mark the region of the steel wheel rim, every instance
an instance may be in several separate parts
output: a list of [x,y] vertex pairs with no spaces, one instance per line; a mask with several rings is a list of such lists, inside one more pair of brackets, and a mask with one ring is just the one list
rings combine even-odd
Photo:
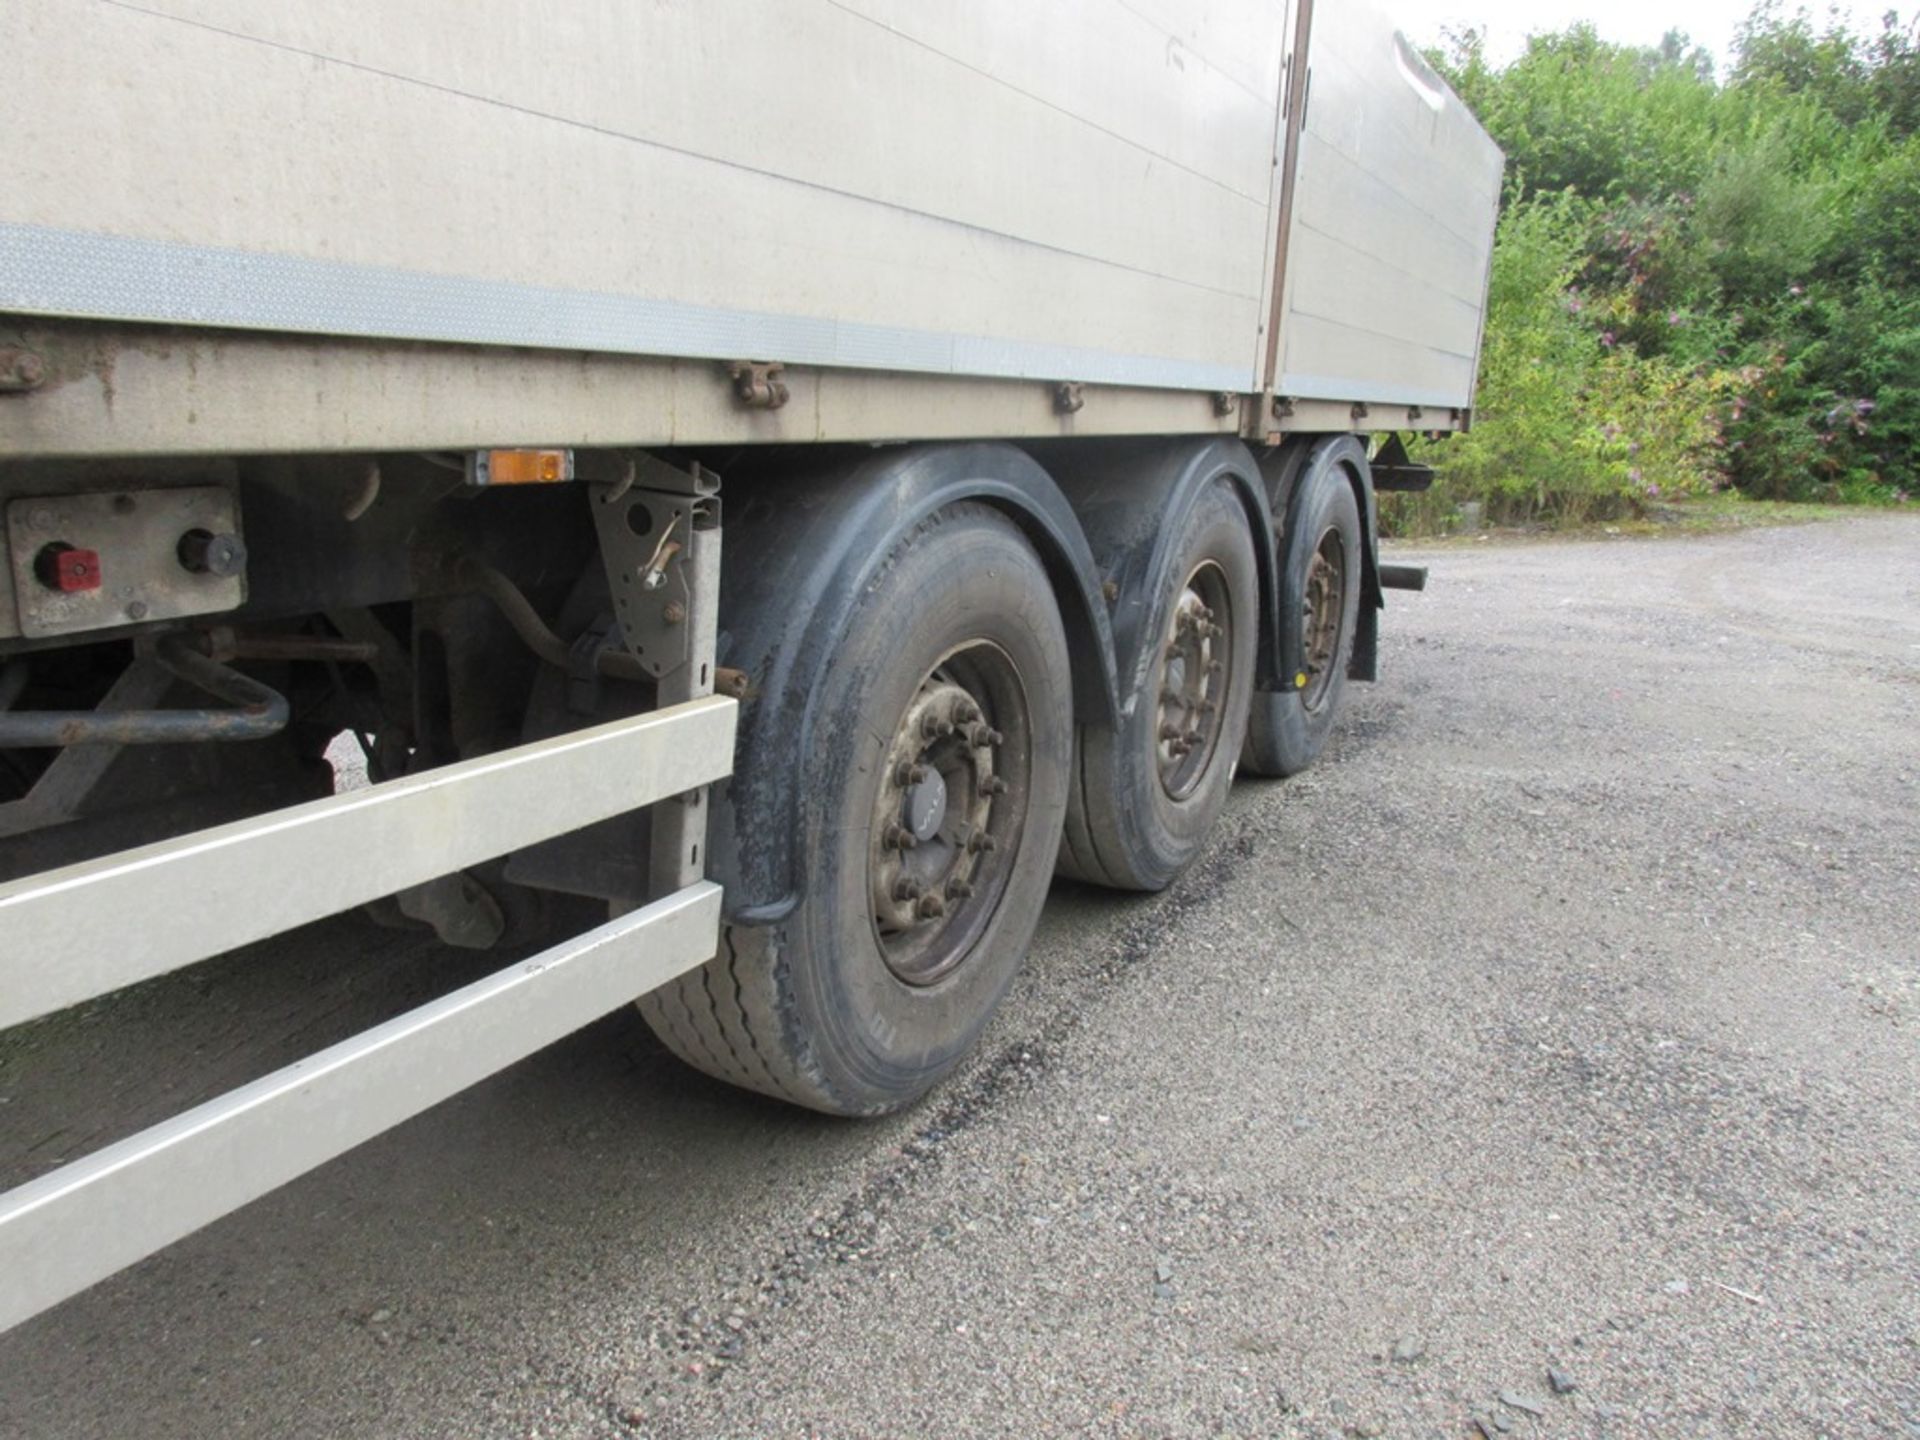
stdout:
[[1308,709],[1318,709],[1334,683],[1334,670],[1344,627],[1347,561],[1344,543],[1338,528],[1329,528],[1321,537],[1308,570],[1303,595],[1302,626],[1302,649],[1308,681],[1302,700]]
[[900,719],[883,760],[869,848],[869,886],[874,937],[889,971],[902,983],[922,988],[938,984],[959,969],[973,953],[1005,894],[1025,827],[1030,789],[1032,733],[1024,687],[1010,656],[995,644],[980,642],[955,649],[927,674]]
[[1189,576],[1172,610],[1162,641],[1156,685],[1155,752],[1159,780],[1166,794],[1175,801],[1185,801],[1199,789],[1219,748],[1231,675],[1233,617],[1227,578],[1220,566],[1208,560]]

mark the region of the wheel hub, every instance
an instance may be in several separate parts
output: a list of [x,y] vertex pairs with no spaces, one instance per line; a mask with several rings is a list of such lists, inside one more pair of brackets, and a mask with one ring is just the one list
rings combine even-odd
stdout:
[[1217,749],[1228,680],[1226,658],[1231,655],[1230,616],[1224,577],[1210,562],[1191,576],[1171,614],[1163,642],[1156,738],[1158,771],[1163,788],[1175,800],[1187,798],[1197,789]]
[[876,808],[870,872],[873,914],[889,968],[901,979],[917,986],[935,983],[964,959],[966,937],[992,898],[984,893],[983,877],[1000,845],[995,833],[996,801],[1009,788],[996,772],[1005,737],[992,726],[973,692],[938,673],[925,682],[905,713],[888,748]]
[[1302,625],[1303,652],[1309,683],[1303,701],[1310,710],[1318,706],[1332,684],[1334,663],[1341,637],[1345,591],[1346,556],[1338,530],[1329,530],[1322,538],[1309,566],[1303,590]]

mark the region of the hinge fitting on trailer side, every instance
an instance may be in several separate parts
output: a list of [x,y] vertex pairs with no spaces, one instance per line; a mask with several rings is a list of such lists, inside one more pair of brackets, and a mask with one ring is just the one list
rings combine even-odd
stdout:
[[36,389],[43,383],[46,373],[45,362],[39,354],[23,348],[7,347],[0,349],[0,393],[25,393]]
[[784,366],[778,363],[743,361],[731,365],[730,373],[735,396],[744,407],[777,411],[790,400],[790,390],[784,379]]

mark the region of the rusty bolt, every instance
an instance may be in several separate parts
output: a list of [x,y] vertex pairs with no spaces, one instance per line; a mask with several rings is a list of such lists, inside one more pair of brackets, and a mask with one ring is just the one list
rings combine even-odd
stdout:
[[909,902],[918,901],[924,892],[924,888],[919,880],[904,878],[896,882],[893,888],[893,898],[900,902]]
[[686,607],[678,601],[668,602],[662,611],[662,620],[669,625],[678,625],[684,622],[686,618]]
[[919,841],[911,832],[897,822],[889,822],[882,834],[882,845],[888,849],[910,851],[917,848]]
[[988,777],[983,783],[982,788],[985,793],[990,796],[1004,795],[1009,788],[1007,782],[997,777]]
[[997,840],[993,836],[984,832],[977,832],[969,839],[967,847],[969,851],[975,854],[988,854],[993,853],[998,849]]
[[923,736],[930,740],[937,740],[951,734],[954,728],[950,722],[935,714],[929,713],[923,719],[921,728]]
[[946,892],[948,898],[956,900],[964,900],[972,897],[975,892],[971,883],[962,879],[956,878],[947,883]]
[[902,761],[895,769],[893,778],[895,786],[903,789],[920,783],[926,779],[928,772],[926,767],[909,761]]
[[0,392],[21,392],[35,389],[43,383],[46,373],[44,360],[37,353],[23,349],[7,348],[0,350]]

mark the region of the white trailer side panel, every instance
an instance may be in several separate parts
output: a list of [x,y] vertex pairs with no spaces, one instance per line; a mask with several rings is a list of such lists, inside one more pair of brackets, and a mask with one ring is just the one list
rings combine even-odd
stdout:
[[11,0],[0,12],[0,84],[10,133],[0,203],[0,311],[309,333],[1217,390],[1258,389],[1252,355],[1270,304],[1275,129],[1289,19],[1286,3],[981,0],[961,7],[890,0],[552,0],[340,0],[296,6],[225,0]]
[[1472,400],[1504,161],[1499,150],[1384,12],[1365,0],[1318,0],[1313,15],[1308,96],[1286,252],[1278,394],[1295,399],[1469,408]]

